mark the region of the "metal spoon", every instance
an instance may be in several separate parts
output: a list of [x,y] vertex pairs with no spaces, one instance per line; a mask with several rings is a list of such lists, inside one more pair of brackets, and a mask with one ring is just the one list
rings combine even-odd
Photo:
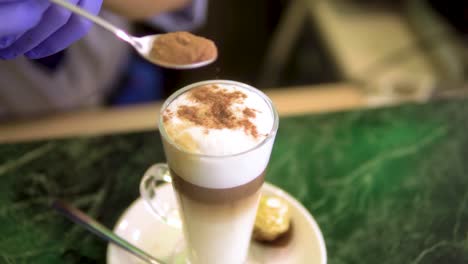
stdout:
[[65,0],[50,0],[50,1],[67,9],[75,13],[88,19],[107,30],[115,34],[117,37],[133,46],[140,55],[147,60],[153,63],[163,67],[174,69],[190,69],[202,67],[214,62],[215,58],[209,60],[188,64],[173,64],[163,61],[157,59],[149,55],[153,46],[153,42],[160,36],[158,34],[141,37],[136,37],[129,34],[123,30],[115,26],[107,21],[84,10],[79,7],[72,4]]
[[125,250],[130,253],[149,264],[165,264],[166,262],[156,258],[143,251],[117,235],[107,228],[78,209],[69,204],[65,202],[60,200],[53,201],[52,207],[72,221],[84,227],[88,230],[95,234],[106,241],[114,244]]

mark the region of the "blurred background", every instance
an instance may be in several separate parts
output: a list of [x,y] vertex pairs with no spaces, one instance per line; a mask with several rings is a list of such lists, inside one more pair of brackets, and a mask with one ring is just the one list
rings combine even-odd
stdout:
[[[15,74],[15,79],[7,75],[1,79],[5,85],[16,89],[4,89],[4,95],[0,94],[0,121],[7,120],[33,119],[44,115],[99,106],[121,106],[160,101],[187,84],[210,79],[229,79],[247,83],[261,89],[287,90],[293,87],[306,87],[315,91],[328,87],[321,84],[342,84],[359,91],[365,99],[366,106],[377,106],[409,101],[425,101],[435,97],[448,95],[457,97],[468,95],[466,81],[468,69],[468,1],[418,0],[227,0],[220,1],[208,0],[208,9],[193,33],[212,39],[217,43],[219,56],[216,62],[200,69],[181,71],[162,69],[147,62],[134,53],[130,56],[124,47],[121,54],[113,51],[108,44],[114,41],[113,36],[106,32],[102,36],[99,27],[85,37],[103,40],[103,47],[93,44],[85,38],[69,49],[39,60],[24,61],[18,60],[0,62]],[[111,65],[109,81],[97,72],[92,72],[93,58],[83,59],[87,64],[81,68],[78,62],[64,60],[64,53],[74,54],[72,49],[80,50],[80,43],[87,47],[106,50],[107,57],[103,57],[98,65]],[[153,25],[137,23],[131,25],[136,36],[166,32]],[[56,70],[62,61],[71,69],[72,74]],[[14,71],[21,63],[34,66],[34,75],[24,68]],[[180,18],[197,16],[175,12],[171,15]],[[78,69],[90,74],[80,75]],[[59,82],[63,76],[67,82]],[[38,92],[42,92],[41,96],[34,96]],[[308,102],[312,98],[303,98]]]
[[[160,96],[165,97],[182,86],[197,81],[216,78],[231,79],[249,83],[260,88],[270,88],[340,82],[353,82],[374,97],[376,104],[387,101],[411,99],[424,100],[436,92],[463,88],[466,82],[468,58],[468,5],[466,1],[420,0],[288,0],[226,0],[222,1],[209,1],[208,17],[205,25],[194,33],[213,39],[218,45],[220,57],[216,63],[206,68],[183,72],[169,71],[165,74],[165,89]],[[137,25],[139,31],[151,30],[143,25]]]

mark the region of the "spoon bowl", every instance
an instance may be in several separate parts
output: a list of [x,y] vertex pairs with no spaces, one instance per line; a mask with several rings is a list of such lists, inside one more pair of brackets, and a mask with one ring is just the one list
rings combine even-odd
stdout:
[[171,63],[158,59],[151,55],[151,50],[157,38],[162,35],[156,34],[154,35],[150,35],[142,37],[131,37],[134,43],[132,44],[139,54],[146,59],[151,62],[158,65],[166,68],[182,70],[202,67],[210,64],[214,62],[216,58],[188,64],[177,64]]

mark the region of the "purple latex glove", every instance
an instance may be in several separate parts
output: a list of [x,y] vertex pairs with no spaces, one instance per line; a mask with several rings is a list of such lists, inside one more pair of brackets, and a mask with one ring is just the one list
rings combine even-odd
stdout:
[[[51,3],[47,0],[0,0],[0,18],[6,22],[0,23],[0,58],[7,59],[11,59],[24,54],[26,56],[32,59],[36,59],[48,56],[64,49],[85,35],[91,26],[91,22],[72,13],[64,8]],[[67,0],[94,14],[98,13],[102,4],[102,0]]]

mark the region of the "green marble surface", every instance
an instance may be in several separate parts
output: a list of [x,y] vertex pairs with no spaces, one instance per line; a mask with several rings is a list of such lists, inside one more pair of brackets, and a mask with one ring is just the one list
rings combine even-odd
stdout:
[[[430,103],[426,105],[407,105],[388,109],[368,110],[281,119],[279,132],[266,179],[290,192],[308,208],[320,225],[326,241],[330,263],[468,263],[468,101]],[[53,197],[64,197],[111,228],[125,208],[138,196],[138,183],[142,174],[150,164],[164,160],[160,139],[156,132],[4,145],[0,145],[0,263],[105,263],[106,244],[49,209],[48,204]]]

